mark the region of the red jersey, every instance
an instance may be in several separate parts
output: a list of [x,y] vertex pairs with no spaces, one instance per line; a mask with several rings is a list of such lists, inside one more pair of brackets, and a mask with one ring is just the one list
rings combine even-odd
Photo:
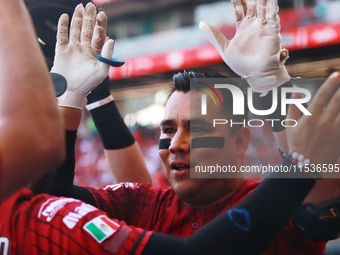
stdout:
[[152,233],[152,232],[129,226],[122,222],[108,218],[106,214],[94,207],[76,199],[50,196],[45,194],[35,196],[28,189],[22,189],[3,202],[0,208],[0,254],[69,254],[128,254],[132,251],[136,254],[141,254]]
[[[233,195],[226,200],[202,210],[197,211],[191,207],[185,205],[174,192],[172,188],[163,190],[157,187],[153,187],[148,184],[143,184],[123,183],[107,186],[103,189],[88,188],[96,201],[98,207],[107,213],[109,217],[125,221],[128,224],[136,227],[181,237],[188,237],[200,229],[205,224],[209,222],[241,201],[257,187],[259,183],[250,180],[246,180]],[[292,226],[288,225],[275,242],[264,254],[268,255],[321,254],[325,253],[326,242],[319,242],[307,239],[300,235],[296,229]]]

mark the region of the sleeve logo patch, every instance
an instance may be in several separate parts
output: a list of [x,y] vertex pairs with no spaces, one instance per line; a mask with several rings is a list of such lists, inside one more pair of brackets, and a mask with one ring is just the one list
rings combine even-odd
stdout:
[[46,217],[46,221],[49,222],[50,222],[58,211],[64,207],[67,203],[78,202],[80,201],[75,199],[69,198],[50,198],[44,203],[42,205],[40,209],[38,214],[38,218],[40,218],[42,216]]
[[101,243],[113,234],[120,228],[119,224],[102,215],[95,218],[85,224],[83,228],[86,231],[99,243]]
[[131,189],[135,189],[139,188],[138,184],[136,183],[127,182],[123,182],[121,183],[112,185],[108,185],[104,187],[104,190],[111,189],[113,191],[114,191],[120,188],[125,187],[126,189],[131,188]]
[[74,212],[69,212],[62,220],[66,226],[70,229],[73,229],[79,221],[79,220],[90,212],[98,210],[98,209],[90,205],[83,203],[82,202],[81,206],[76,207],[74,210]]

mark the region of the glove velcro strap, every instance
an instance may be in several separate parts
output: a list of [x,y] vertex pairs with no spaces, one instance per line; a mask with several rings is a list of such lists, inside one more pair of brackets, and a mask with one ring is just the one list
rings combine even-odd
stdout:
[[250,76],[246,77],[247,82],[254,92],[266,92],[285,83],[290,80],[290,77],[287,71],[285,66],[284,66],[273,73],[259,76]]
[[82,110],[85,108],[87,102],[87,98],[84,96],[76,92],[67,90],[64,94],[57,98],[58,102],[58,105],[64,107],[74,108]]

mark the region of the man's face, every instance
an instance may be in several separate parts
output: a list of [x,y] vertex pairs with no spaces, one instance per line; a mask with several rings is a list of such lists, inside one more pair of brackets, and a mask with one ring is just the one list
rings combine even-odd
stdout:
[[[225,196],[234,190],[243,178],[241,174],[238,178],[210,179],[190,178],[190,167],[215,165],[231,165],[241,167],[244,150],[241,154],[237,147],[237,135],[230,135],[228,125],[218,125],[213,128],[213,119],[226,119],[220,107],[216,107],[213,102],[208,100],[207,104],[208,114],[201,116],[201,93],[194,91],[186,93],[175,91],[170,98],[166,106],[164,119],[161,124],[161,139],[171,139],[170,147],[167,149],[158,150],[162,161],[165,174],[171,185],[178,196],[185,202],[192,205],[206,205],[214,202]],[[191,138],[207,137],[209,136],[220,137],[224,137],[225,141],[225,145],[223,149],[211,148],[205,148],[191,149]],[[193,108],[190,113],[190,106]]]

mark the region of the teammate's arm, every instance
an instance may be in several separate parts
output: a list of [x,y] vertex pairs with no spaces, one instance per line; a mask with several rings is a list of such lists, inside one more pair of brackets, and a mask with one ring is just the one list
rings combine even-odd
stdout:
[[[285,86],[293,86],[289,82],[289,75],[286,70],[284,63],[288,57],[288,51],[281,48],[280,37],[280,26],[277,2],[269,0],[259,2],[251,1],[247,3],[243,0],[233,1],[236,17],[237,31],[234,38],[229,41],[213,26],[204,22],[199,25],[207,37],[217,50],[227,65],[240,76],[246,79],[253,90],[253,100],[256,105],[255,109],[270,109],[272,102],[272,88],[278,87],[278,93],[280,93],[281,88]],[[330,180],[318,180],[314,189],[306,199],[305,203],[309,203],[319,205],[323,205],[340,198],[340,182],[337,178]],[[281,115],[280,100],[279,102],[276,111],[267,118],[272,119],[278,119],[281,121],[275,121],[273,132],[277,145],[282,152],[288,153],[287,132],[280,123],[285,117]],[[278,100],[282,97],[278,94]],[[267,83],[265,81],[274,81]],[[331,77],[336,78],[336,75]]]
[[87,109],[89,110],[96,127],[101,137],[104,147],[105,156],[114,179],[116,183],[125,182],[152,183],[152,179],[148,170],[139,146],[122,118],[111,95],[109,86],[110,86],[109,78],[107,77],[88,97],[88,102]]
[[[139,147],[120,115],[111,96],[109,88],[109,79],[107,78],[88,97],[88,107],[104,143],[105,151],[109,164],[114,172],[114,177],[117,182],[126,181],[143,182],[147,182],[151,183],[151,178],[144,161]],[[76,135],[80,122],[83,106],[83,99],[80,100],[80,104],[76,105],[79,100],[74,98],[65,103],[64,95],[59,98],[59,104],[64,117],[66,136],[67,159],[63,165],[57,169],[51,174],[43,179],[34,188],[35,193],[46,193],[59,196],[72,196],[83,200],[88,203],[93,204],[93,198],[87,190],[73,185],[75,159],[74,150]],[[79,91],[84,84],[77,88],[77,80],[85,80],[84,74],[89,73],[81,70],[94,66],[84,61],[87,51],[80,51],[72,45],[67,44],[67,39],[68,34],[65,26],[68,22],[67,18],[64,14],[59,20],[58,31],[58,40],[56,50],[56,62],[52,70],[58,72],[63,75],[72,82],[72,90],[67,92],[72,96],[76,87]],[[77,66],[73,76],[71,70],[75,68],[69,65],[75,57],[83,61],[81,67]],[[97,84],[90,85],[90,83],[86,86],[91,87],[86,93],[89,93]],[[75,11],[74,17],[80,16],[78,6]],[[100,33],[101,41],[104,41],[105,32]],[[75,27],[71,27],[70,34],[74,33]],[[68,52],[72,56],[67,56],[62,52]],[[79,43],[79,36],[76,43]],[[66,43],[62,43],[63,38]],[[83,47],[81,42],[79,47]],[[102,104],[103,99],[106,103]],[[100,53],[99,49],[96,53]]]
[[[288,57],[288,52],[281,49],[279,32],[280,26],[277,2],[270,0],[258,2],[252,1],[247,3],[243,0],[238,1],[233,1],[236,17],[237,32],[233,39],[229,41],[214,27],[208,24],[202,23],[200,26],[207,37],[221,55],[226,64],[239,75],[245,78],[253,89],[253,100],[257,105],[256,109],[269,109],[272,104],[272,92],[270,89],[279,85],[278,90],[279,94],[282,86],[293,86],[288,82],[289,77],[284,65],[285,61]],[[336,226],[338,226],[338,215],[331,212],[330,209],[338,208],[340,203],[340,182],[338,178],[317,180],[315,186],[303,203],[306,205],[310,204],[325,207],[312,207],[315,211],[314,216],[307,211],[305,207],[299,207],[299,213],[296,217],[304,230],[309,231],[307,238],[316,237],[316,240],[327,240],[328,235],[323,235],[323,233],[331,232],[337,236]],[[288,153],[289,149],[287,137],[287,131],[279,124],[285,117],[280,115],[280,102],[278,102],[278,106],[275,112],[269,117],[272,119],[279,119],[278,125],[273,127],[273,133],[278,146],[282,152]],[[261,83],[261,79],[266,82],[266,78],[274,81],[271,86],[266,87],[266,83]],[[326,222],[318,218],[329,215],[333,216]],[[331,127],[326,126],[321,132],[333,132]],[[335,155],[331,167],[334,168],[340,161],[335,161],[336,157]],[[332,74],[331,79],[335,80],[340,76],[337,74]],[[306,222],[301,222],[308,216],[310,220]],[[324,143],[328,141],[329,137],[325,137]],[[306,131],[300,130],[302,136]],[[323,111],[323,106],[318,110]],[[314,123],[315,127],[320,123]],[[331,202],[338,200],[335,204]],[[260,43],[265,43],[265,47]],[[278,98],[280,101],[280,94]]]
[[[182,240],[178,238],[159,233],[154,233],[145,248],[143,255],[156,254],[203,254],[250,254],[260,254],[265,251],[283,230],[291,216],[314,185],[315,181],[311,179],[266,179],[257,189],[244,200],[203,227],[191,236]],[[290,163],[284,162],[283,165]]]
[[[64,120],[66,135],[67,158],[64,164],[48,176],[45,176],[34,188],[34,193],[46,193],[63,196],[69,196],[73,186],[74,168],[75,161],[74,154],[74,148],[76,136],[76,131],[79,126],[82,114],[82,110],[86,107],[87,95],[106,78],[109,70],[109,65],[98,61],[96,56],[100,54],[103,58],[112,58],[114,40],[109,40],[105,42],[107,22],[107,18],[104,12],[96,13],[96,8],[92,3],[88,3],[85,8],[80,4],[76,7],[71,21],[70,30],[68,29],[69,19],[68,14],[62,14],[58,22],[56,52],[53,65],[51,72],[64,76],[67,82],[67,89],[65,93],[57,98]],[[45,185],[46,181],[49,184]]]
[[35,181],[42,175],[58,166],[64,158],[64,134],[62,130],[62,119],[56,104],[55,94],[43,55],[38,44],[29,14],[23,2],[19,0],[7,1],[1,0],[2,6],[0,13],[2,18],[0,39],[1,43],[0,50],[0,67],[1,71],[0,80],[0,140],[1,162],[1,199],[5,198],[18,189],[31,182]]
[[[291,87],[289,75],[284,64],[288,58],[288,51],[281,48],[280,23],[278,12],[279,8],[276,0],[252,1],[238,0],[233,2],[236,19],[236,34],[232,40],[228,41],[220,31],[216,27],[204,22],[200,22],[200,27],[208,39],[220,54],[226,64],[238,75],[245,79],[252,89],[253,103],[256,109],[263,110],[267,110],[271,108],[272,104],[272,89],[278,87],[278,98],[280,101],[280,92],[282,87]],[[279,148],[287,154],[288,148],[285,129],[281,126],[281,121],[285,119],[285,116],[281,116],[281,106],[279,102],[276,111],[265,118],[272,119],[276,119],[272,127]]]

